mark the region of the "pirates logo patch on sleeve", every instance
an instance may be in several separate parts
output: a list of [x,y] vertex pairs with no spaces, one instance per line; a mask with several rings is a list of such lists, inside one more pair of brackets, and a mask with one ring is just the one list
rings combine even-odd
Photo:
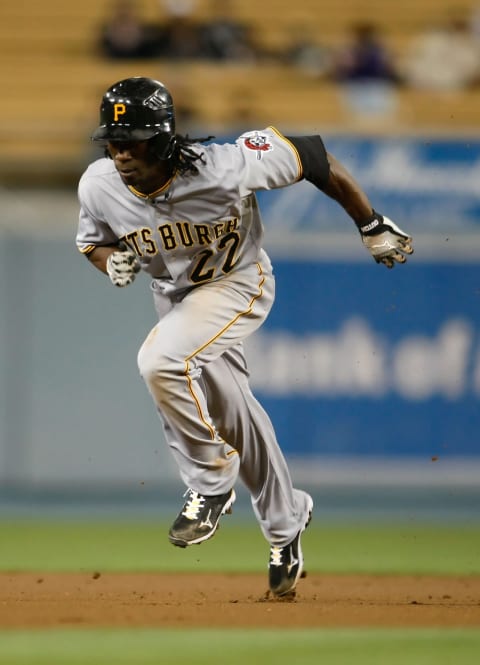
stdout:
[[244,144],[247,149],[253,150],[257,152],[257,159],[261,159],[263,153],[273,150],[273,146],[268,140],[268,136],[254,132],[253,132],[244,138]]

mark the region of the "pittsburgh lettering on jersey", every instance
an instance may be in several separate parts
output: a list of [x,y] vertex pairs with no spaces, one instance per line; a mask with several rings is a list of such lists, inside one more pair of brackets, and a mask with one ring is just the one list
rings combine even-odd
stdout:
[[135,252],[140,257],[145,255],[152,256],[158,253],[157,247],[151,236],[152,230],[148,228],[144,228],[130,232],[122,238]]
[[[220,238],[237,230],[238,226],[238,217],[227,220],[221,221],[212,225],[204,224],[197,224],[184,221],[170,222],[157,226],[162,250],[169,251],[182,247],[186,248],[210,245]],[[147,227],[132,231],[122,238],[138,256],[153,256],[159,252],[158,242],[152,237],[153,231]]]

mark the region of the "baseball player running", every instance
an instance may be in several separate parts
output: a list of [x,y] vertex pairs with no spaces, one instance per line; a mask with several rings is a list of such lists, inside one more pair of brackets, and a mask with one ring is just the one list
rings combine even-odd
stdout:
[[274,301],[275,288],[270,259],[262,248],[263,227],[254,192],[285,187],[305,179],[339,203],[357,226],[361,240],[376,262],[391,268],[413,252],[412,239],[388,218],[374,211],[367,196],[343,166],[325,148],[320,136],[285,136],[273,127],[244,133],[232,143],[220,145],[204,139],[193,140],[175,133],[175,108],[168,88],[154,79],[135,77],[116,82],[104,94],[100,109],[100,123],[91,138],[105,146],[105,156],[93,162],[82,175],[78,189],[80,212],[76,242],[79,250],[119,288],[131,284],[140,270],[149,273],[158,322],[147,336],[138,353],[138,367],[160,416],[167,442],[186,487],[184,504],[169,530],[170,543],[183,548],[213,537],[222,515],[230,512],[235,499],[235,485],[239,477],[250,493],[253,509],[263,534],[270,546],[269,586],[274,597],[292,596],[303,569],[301,537],[311,518],[313,503],[308,493],[294,487],[270,419],[250,390],[242,342],[263,324]]

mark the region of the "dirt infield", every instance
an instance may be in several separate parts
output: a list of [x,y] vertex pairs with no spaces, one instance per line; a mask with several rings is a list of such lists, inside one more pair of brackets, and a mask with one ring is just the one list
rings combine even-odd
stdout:
[[12,573],[0,573],[0,628],[56,627],[60,626],[191,627],[323,627],[388,626],[435,627],[439,626],[462,627],[480,626],[480,577],[414,577],[323,575],[310,575],[299,583],[296,598],[288,602],[268,599],[265,576],[238,574],[204,574],[106,573]]

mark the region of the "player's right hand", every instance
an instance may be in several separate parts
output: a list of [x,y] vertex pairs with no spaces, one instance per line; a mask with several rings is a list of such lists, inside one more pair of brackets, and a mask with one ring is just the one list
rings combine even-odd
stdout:
[[388,268],[393,268],[396,263],[405,263],[407,259],[406,256],[413,253],[412,238],[387,217],[374,213],[371,220],[359,229],[363,243],[377,263],[382,263]]
[[134,280],[137,274],[140,270],[140,265],[136,255],[132,251],[129,250],[125,251],[116,251],[109,255],[107,259],[106,266],[107,273],[111,281],[115,286],[122,287],[130,285]]

